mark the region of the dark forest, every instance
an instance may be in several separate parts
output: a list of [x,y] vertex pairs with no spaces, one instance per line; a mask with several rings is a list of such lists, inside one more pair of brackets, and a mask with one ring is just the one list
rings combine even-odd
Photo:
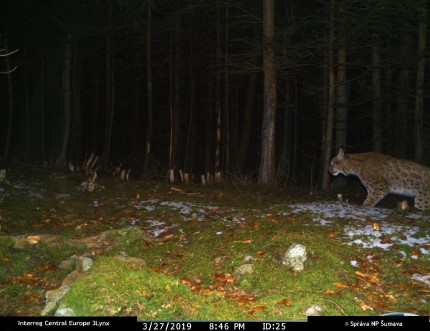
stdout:
[[430,155],[424,152],[430,148],[429,116],[426,110],[429,95],[428,50],[426,43],[429,15],[426,1],[392,0],[326,1],[194,0],[175,1],[163,0],[65,0],[47,1],[15,0],[2,2],[0,36],[0,157],[5,166],[16,162],[57,167],[80,165],[92,155],[98,155],[101,169],[108,170],[120,165],[130,170],[133,177],[165,175],[169,168],[191,174],[193,182],[201,182],[202,174],[222,174],[222,178],[243,177],[263,183],[328,186],[327,162],[341,145],[351,152],[375,151],[430,164]]

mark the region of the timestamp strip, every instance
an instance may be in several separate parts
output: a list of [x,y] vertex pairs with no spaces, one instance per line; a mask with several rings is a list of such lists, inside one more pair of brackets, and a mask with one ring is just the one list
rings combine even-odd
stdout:
[[275,331],[298,330],[305,330],[307,327],[307,321],[138,321],[139,326],[137,330],[146,331],[195,331],[199,330],[206,331]]

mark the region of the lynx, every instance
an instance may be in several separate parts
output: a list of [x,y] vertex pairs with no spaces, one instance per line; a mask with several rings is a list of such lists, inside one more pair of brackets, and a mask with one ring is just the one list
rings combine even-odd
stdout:
[[390,193],[416,198],[414,200],[415,208],[422,210],[430,210],[430,169],[420,164],[411,161],[400,159],[385,155],[373,152],[353,154],[345,154],[341,147],[338,153],[332,160],[328,171],[334,176],[341,174],[346,176],[351,175],[357,176],[367,190],[367,197],[362,205],[373,207]]

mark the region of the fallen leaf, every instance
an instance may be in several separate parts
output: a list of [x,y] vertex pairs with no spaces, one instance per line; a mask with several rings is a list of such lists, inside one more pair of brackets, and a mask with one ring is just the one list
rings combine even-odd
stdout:
[[356,303],[357,302],[361,309],[363,309],[365,311],[369,310],[373,310],[373,308],[371,307],[366,303],[364,301],[357,298],[355,298]]
[[266,252],[264,251],[258,251],[257,250],[256,255],[262,256],[266,254]]
[[26,294],[24,297],[24,302],[28,304],[31,303],[38,303],[39,301],[39,297],[36,293],[32,293],[30,294]]
[[387,244],[393,242],[390,240],[392,239],[388,237],[386,236],[382,238],[381,243],[383,244]]
[[391,294],[386,294],[385,297],[386,299],[387,297],[388,301],[393,302],[393,303],[397,302],[397,299]]
[[35,245],[36,244],[41,240],[41,236],[28,236],[27,238],[27,242],[31,245]]
[[378,283],[380,282],[378,277],[375,275],[365,274],[359,271],[356,271],[355,273],[356,275],[366,279],[367,280],[374,283]]
[[191,279],[187,278],[184,278],[180,279],[180,282],[187,285],[187,286],[191,286],[190,287],[194,285]]
[[226,284],[230,284],[234,282],[235,281],[237,277],[232,275],[228,273],[223,273],[221,274],[217,274],[215,275],[215,279],[218,281],[225,282]]
[[262,223],[260,222],[254,222],[252,226],[252,228],[257,229],[260,227],[261,227]]
[[258,312],[267,308],[266,306],[256,306],[258,307],[254,307],[250,310],[246,311],[244,311],[245,314],[252,315],[257,312]]
[[39,265],[38,268],[39,269],[43,270],[47,272],[52,272],[56,270],[58,268],[54,265]]
[[358,303],[362,310],[364,311],[371,310],[372,312],[373,308],[367,305],[364,301],[361,301]]
[[333,295],[336,293],[332,290],[325,290],[323,293],[327,295]]
[[291,304],[291,300],[287,298],[284,299],[276,303],[276,305],[281,305],[290,306]]
[[337,237],[337,236],[336,232],[331,232],[327,234],[327,237],[333,239]]
[[420,256],[421,254],[419,251],[415,250],[414,249],[411,253],[412,256]]
[[334,285],[339,288],[349,288],[349,286],[338,282],[335,282]]
[[376,231],[380,231],[380,225],[378,223],[374,223],[373,225],[373,229]]
[[187,193],[183,190],[178,188],[173,187],[169,188],[172,190],[170,191],[181,193]]

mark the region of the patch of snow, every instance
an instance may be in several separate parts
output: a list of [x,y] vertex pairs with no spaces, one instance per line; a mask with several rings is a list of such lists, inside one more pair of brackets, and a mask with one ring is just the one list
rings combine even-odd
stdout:
[[175,210],[177,210],[179,209],[181,214],[191,214],[191,207],[194,206],[193,204],[184,202],[166,201],[164,201],[159,204],[162,206],[166,206],[170,207]]
[[154,236],[157,237],[164,231],[165,231],[166,227],[162,225],[165,225],[165,222],[160,221],[152,219],[151,219],[144,221],[150,225],[148,226],[152,228],[151,231]]
[[153,205],[157,203],[158,203],[159,200],[157,199],[150,199],[146,200],[141,200],[134,204],[134,206],[136,209],[140,209],[144,208],[145,209],[148,211],[153,211],[157,208]]
[[136,225],[136,224],[139,220],[135,218],[130,218],[130,221],[131,225]]
[[[343,218],[361,220],[363,221],[369,218],[376,220],[380,220],[384,219],[392,213],[392,211],[387,209],[379,208],[368,208],[364,207],[345,204],[339,203],[312,203],[294,204],[289,206],[293,209],[291,213],[295,213],[310,212],[316,215],[318,215],[324,218]],[[283,213],[284,215],[288,215],[290,213]]]
[[222,219],[225,221],[231,223],[231,222],[234,223],[243,224],[241,223],[246,220],[245,219],[244,217],[238,217],[240,218],[233,216],[234,217],[229,216]]
[[71,196],[71,194],[67,193],[58,193],[57,195],[56,193],[56,198],[58,199],[67,198]]
[[428,286],[430,287],[430,275],[424,275],[426,276],[419,274],[416,273],[411,276],[411,279],[416,280],[422,282]]
[[358,267],[359,262],[355,260],[351,260],[350,262],[353,267]]
[[99,207],[99,203],[98,200],[94,200],[93,203],[93,207],[98,208]]
[[152,232],[155,237],[157,237],[166,230],[164,229],[166,228],[155,228],[157,229],[153,229]]
[[[291,205],[292,211],[283,213],[283,215],[288,215],[306,212],[315,215],[312,221],[317,222],[322,226],[333,225],[333,221],[326,219],[335,218],[340,219],[355,220],[363,222],[367,220],[378,221],[379,230],[375,229],[373,224],[356,223],[352,225],[345,225],[344,230],[345,236],[350,239],[346,244],[350,245],[354,244],[359,245],[365,248],[380,248],[385,250],[395,245],[405,245],[410,247],[414,247],[425,244],[430,242],[430,235],[425,235],[419,234],[420,229],[415,226],[405,226],[392,224],[386,221],[387,216],[396,213],[396,211],[380,208],[367,208],[339,203],[307,203]],[[404,216],[411,219],[430,220],[430,216],[410,213]],[[421,248],[421,253],[425,255],[430,255],[430,250]],[[405,252],[399,251],[402,255],[406,256]],[[417,256],[412,256],[412,258],[417,258]]]
[[154,227],[158,226],[165,225],[165,222],[160,221],[156,220],[153,220],[152,219],[144,221],[150,224],[149,225],[150,227]]
[[[347,244],[350,245],[353,243],[358,244],[366,248],[371,248],[378,247],[386,250],[395,244],[399,245],[400,244],[412,247],[430,242],[430,236],[428,235],[417,238],[419,230],[419,227],[410,227],[390,224],[384,222],[380,224],[380,230],[376,231],[371,224],[364,227],[349,226],[345,226],[344,231],[347,237],[355,240]],[[383,237],[388,237],[390,241],[383,243]],[[362,237],[359,239],[353,239],[358,236]],[[364,236],[365,240],[362,239]]]
[[322,219],[319,220],[321,226],[328,226],[333,224],[333,222],[328,220]]

